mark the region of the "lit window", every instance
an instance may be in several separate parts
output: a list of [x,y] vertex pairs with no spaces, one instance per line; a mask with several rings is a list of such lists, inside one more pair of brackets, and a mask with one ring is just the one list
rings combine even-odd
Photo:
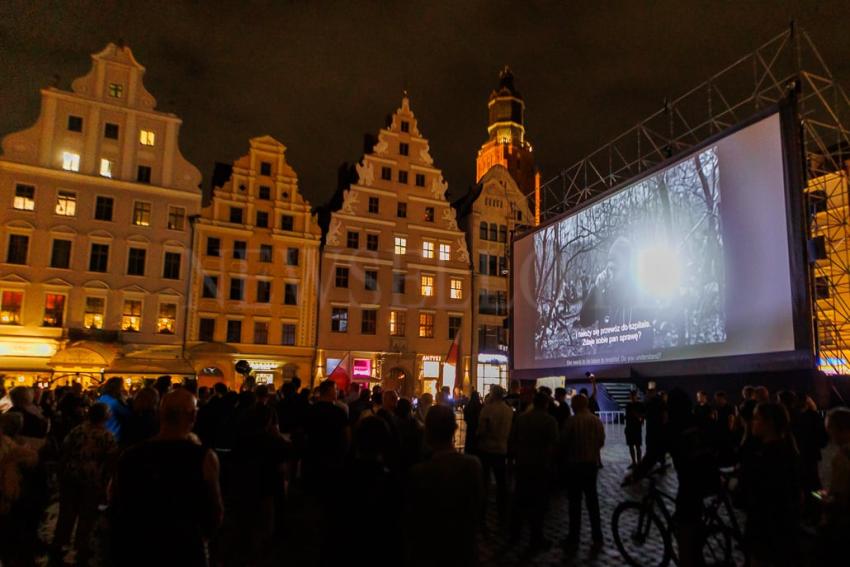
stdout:
[[140,144],[147,146],[155,146],[155,133],[150,130],[140,130]]
[[434,313],[419,313],[419,337],[426,338],[434,338]]
[[141,326],[142,304],[142,300],[125,300],[123,305],[121,330],[125,331],[136,332],[140,331]]
[[116,83],[110,83],[108,89],[109,96],[115,98],[121,98],[123,95],[123,85]]
[[186,213],[186,209],[182,207],[169,206],[168,213],[168,220],[167,225],[168,229],[181,231],[184,230]]
[[62,168],[65,170],[77,172],[79,171],[80,163],[80,155],[75,153],[69,152],[63,152],[63,164]]
[[157,321],[157,333],[164,334],[175,334],[177,305],[173,303],[161,303],[159,306],[159,311]]
[[112,161],[104,158],[100,159],[100,175],[102,176],[111,178],[113,171],[113,165],[114,165]]
[[104,324],[105,308],[105,299],[102,297],[86,297],[83,327],[89,329],[102,329]]
[[62,327],[64,319],[64,308],[66,297],[65,295],[49,293],[45,295],[44,313],[42,325],[46,327]]
[[72,217],[75,216],[76,208],[76,194],[72,192],[60,190],[57,195],[57,200],[55,210],[56,215]]
[[434,207],[426,207],[425,209],[425,213],[424,220],[427,222],[434,222],[435,215],[435,211]]
[[440,244],[439,249],[439,257],[440,261],[449,261],[451,258],[451,251],[450,253],[451,248],[449,244]]
[[0,296],[0,324],[9,325],[21,325],[21,315],[23,296],[23,291],[18,291],[4,290]]
[[406,255],[406,238],[402,237],[396,236],[394,240],[394,253],[397,255]]
[[451,278],[450,283],[450,295],[451,299],[462,299],[462,280],[455,278]]
[[425,297],[430,297],[434,295],[434,275],[421,275],[421,295]]
[[434,259],[434,242],[430,241],[424,240],[422,244],[422,254],[423,258],[430,259]]
[[340,308],[334,307],[332,310],[331,331],[336,332],[347,332],[348,326],[348,308]]
[[18,184],[15,188],[15,196],[13,202],[13,207],[18,210],[25,210],[30,211],[34,210],[35,203],[34,202],[34,197],[35,187],[30,185]]
[[389,319],[390,333],[391,336],[404,336],[405,334],[406,312],[398,310],[391,310]]
[[150,226],[151,208],[151,204],[146,202],[137,201],[134,203],[133,218],[133,224],[139,226]]

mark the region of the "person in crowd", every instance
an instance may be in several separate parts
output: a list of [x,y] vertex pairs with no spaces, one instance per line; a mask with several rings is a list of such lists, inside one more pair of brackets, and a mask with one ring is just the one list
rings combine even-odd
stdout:
[[385,421],[390,432],[390,445],[387,449],[386,454],[386,462],[391,471],[396,474],[400,472],[402,465],[402,451],[401,440],[396,413],[397,406],[399,401],[398,393],[394,390],[384,390],[381,394],[380,399],[381,401],[379,406],[374,406],[374,415],[379,418]]
[[768,388],[764,386],[756,386],[753,392],[753,399],[758,403],[762,403],[770,401],[770,394]]
[[368,389],[364,388],[359,390],[358,397],[349,403],[349,410],[348,412],[349,420],[352,426],[359,420],[361,415],[369,408],[371,407],[370,400],[370,393]]
[[131,413],[124,423],[122,429],[122,438],[121,443],[122,447],[128,447],[154,437],[159,432],[159,421],[158,417],[159,399],[158,391],[152,387],[146,386],[139,390],[131,402]]
[[425,422],[428,412],[433,405],[434,401],[432,394],[426,392],[419,397],[419,402],[415,412],[414,416],[423,428],[425,427]]
[[646,444],[647,455],[651,455],[659,460],[658,463],[662,468],[666,466],[666,452],[659,449],[663,446],[663,433],[666,416],[666,411],[665,402],[652,383],[648,388],[645,402]]
[[491,480],[491,473],[495,479],[497,492],[496,497],[499,522],[504,525],[507,515],[508,496],[507,489],[507,463],[508,445],[514,417],[514,410],[505,402],[505,390],[500,386],[494,385],[491,389],[487,402],[481,410],[477,434],[477,454],[480,459],[485,497],[483,501],[482,519],[486,516],[487,497]]
[[[413,416],[412,405],[409,399],[405,398],[398,399],[395,411],[396,422],[401,448],[401,467],[403,472],[409,470],[409,468],[421,461],[423,453],[423,443],[424,429]],[[385,454],[389,446],[383,450]],[[383,458],[386,463],[386,453]]]
[[321,493],[326,487],[334,484],[340,477],[348,450],[350,441],[350,430],[346,413],[336,406],[336,383],[332,380],[326,379],[319,386],[319,399],[310,409],[306,417],[305,429],[306,435],[306,453],[304,457],[304,478],[314,492]]
[[74,543],[75,557],[78,563],[85,565],[90,555],[89,539],[98,514],[98,506],[106,502],[106,488],[111,471],[109,466],[114,458],[118,447],[116,440],[106,426],[109,415],[108,405],[96,402],[89,408],[86,421],[72,430],[66,437],[62,446],[60,466],[60,480],[59,513],[52,544],[52,552],[55,557],[62,557],[63,547],[69,544],[72,532],[76,523]]
[[824,424],[824,420],[820,415],[813,400],[804,393],[798,395],[789,391],[779,393],[779,400],[786,409],[789,415],[792,434],[799,453],[800,463],[800,481],[804,496],[805,506],[804,513],[808,518],[815,514],[817,507],[813,494],[822,488],[819,471],[823,450],[829,441],[829,437]]
[[514,379],[510,382],[508,394],[504,396],[504,402],[511,407],[514,411],[518,411],[521,409],[520,405],[522,389],[519,380]]
[[157,390],[161,400],[169,392],[172,387],[172,380],[171,376],[164,375],[157,378],[153,387]]
[[37,503],[33,490],[38,488],[33,481],[37,479],[39,461],[37,451],[22,441],[19,434],[23,426],[23,414],[16,412],[8,412],[0,415],[0,565],[32,565],[38,539],[37,532],[41,511],[32,509],[33,504]]
[[548,412],[550,397],[546,391],[538,391],[533,400],[533,406],[531,410],[518,416],[515,422],[513,444],[516,467],[516,489],[514,511],[511,528],[511,536],[514,541],[518,540],[524,520],[528,522],[530,530],[530,553],[548,549],[550,543],[544,536],[544,525],[549,493],[549,483],[552,471],[553,456],[558,439],[558,423]]
[[477,433],[480,415],[483,406],[480,395],[477,390],[473,390],[463,409],[463,414],[466,425],[466,431],[464,447],[464,452],[468,454],[477,454]]
[[109,379],[103,387],[101,396],[96,401],[106,404],[110,411],[110,416],[107,423],[107,428],[115,437],[119,444],[122,440],[122,431],[124,424],[130,417],[132,413],[127,406],[125,401],[126,393],[123,380],[117,376]]
[[111,510],[112,514],[112,538],[115,564],[136,567],[160,565],[203,566],[207,564],[205,543],[222,523],[223,508],[219,482],[219,462],[215,453],[196,442],[192,433],[196,415],[196,399],[188,390],[180,388],[169,392],[162,399],[160,410],[160,432],[156,437],[128,449],[119,460],[112,486]]
[[212,394],[205,405],[199,408],[195,428],[195,432],[199,437],[205,447],[211,448],[215,448],[216,437],[225,417],[226,409],[225,397],[228,392],[227,386],[221,382],[217,382],[212,389]]
[[351,382],[348,387],[343,401],[350,406],[352,402],[359,399],[361,390],[361,384],[358,382]]
[[736,452],[734,432],[736,413],[736,407],[730,403],[726,391],[717,391],[714,395],[714,410],[716,418],[714,422],[714,432],[713,434],[715,445],[717,449],[719,462],[721,466],[730,466],[736,463],[737,457]]
[[34,402],[34,389],[27,386],[19,386],[12,389],[10,393],[12,406],[7,412],[20,414],[22,418],[22,426],[18,436],[26,443],[38,451],[44,446],[50,427],[50,421],[43,416],[40,408]]
[[850,532],[850,409],[846,407],[839,407],[830,411],[827,420],[827,430],[836,450],[831,462],[831,476],[828,481],[826,491],[821,493],[824,504],[820,535],[821,542],[820,551],[821,564],[826,565],[845,554],[847,537]]
[[[433,451],[431,459],[413,467],[409,472],[404,501],[409,508],[404,515],[406,519],[405,540],[405,564],[411,567],[440,565],[448,567],[473,565],[477,564],[479,512],[483,495],[481,465],[476,457],[459,453],[455,450],[453,441],[457,426],[453,410],[446,406],[436,405],[427,414],[425,431],[427,443]],[[423,534],[432,534],[435,526],[440,526],[440,532],[450,535],[441,539],[439,544],[423,541]]]
[[83,391],[82,384],[75,382],[68,387],[63,392],[57,399],[57,419],[53,422],[52,426],[55,431],[57,439],[62,439],[75,427],[79,425],[84,421],[88,404],[87,400],[83,395]]
[[0,414],[5,413],[12,406],[11,399],[7,390],[4,386],[0,385]]
[[572,398],[573,416],[568,420],[563,432],[561,445],[566,463],[569,509],[569,531],[566,543],[568,550],[574,550],[579,543],[581,528],[581,502],[584,497],[591,525],[592,549],[596,553],[604,545],[599,508],[597,485],[598,465],[601,459],[601,450],[605,442],[605,431],[601,420],[590,411],[589,401],[586,396],[580,394]]
[[698,427],[702,428],[704,432],[709,432],[713,433],[715,429],[714,424],[716,417],[714,413],[714,409],[709,402],[708,392],[701,390],[696,393],[696,404],[694,408],[694,417]]
[[746,514],[745,541],[751,566],[785,566],[800,565],[797,547],[801,497],[799,473],[799,457],[794,441],[787,412],[781,404],[770,402],[760,402],[754,412],[752,422],[752,435],[759,442],[742,455],[741,478]]
[[589,410],[593,413],[598,415],[600,408],[598,401],[598,387],[595,374],[586,371],[585,376],[590,382],[592,390],[589,396],[586,388],[581,388],[580,393],[588,397],[589,406]]
[[625,428],[624,433],[631,460],[631,468],[635,467],[642,460],[642,444],[643,422],[645,418],[646,411],[643,403],[638,398],[638,392],[634,389],[629,392],[629,401],[625,407]]
[[561,429],[571,414],[570,406],[566,398],[567,392],[565,388],[561,387],[557,387],[554,392],[554,400],[549,406],[549,412],[556,420],[556,421]]
[[209,402],[212,397],[213,393],[212,389],[207,386],[199,386],[197,395],[198,405],[198,409],[202,408]]

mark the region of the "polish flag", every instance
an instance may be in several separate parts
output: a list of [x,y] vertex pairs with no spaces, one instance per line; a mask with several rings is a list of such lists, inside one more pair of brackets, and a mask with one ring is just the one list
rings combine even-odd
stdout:
[[[454,374],[454,387],[459,388],[463,388],[463,377],[461,372],[459,372],[458,366],[460,358],[460,343],[461,329],[458,329],[455,335],[454,339],[446,356],[445,364],[453,366]],[[447,385],[445,378],[447,379],[445,366],[444,368],[444,385]]]
[[351,353],[347,353],[344,358],[340,360],[340,361],[331,373],[329,374],[328,379],[333,380],[337,385],[338,391],[346,392],[350,381],[350,378],[347,369],[348,364],[347,363]]

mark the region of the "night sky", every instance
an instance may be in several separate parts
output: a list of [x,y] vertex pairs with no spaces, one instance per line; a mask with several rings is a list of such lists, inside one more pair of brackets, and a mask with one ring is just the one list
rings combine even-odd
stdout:
[[474,180],[476,151],[486,138],[486,102],[501,67],[510,64],[527,105],[526,125],[544,181],[660,107],[664,97],[675,97],[782,31],[793,17],[814,36],[820,51],[846,89],[850,81],[850,38],[847,2],[711,2],[657,1],[648,3],[455,1],[451,2],[36,2],[5,0],[0,3],[0,135],[29,126],[39,113],[39,88],[51,84],[58,74],[60,88],[70,89],[70,80],[89,71],[90,56],[111,41],[124,40],[147,70],[144,84],[158,100],[158,110],[176,113],[184,120],[180,142],[184,155],[201,169],[207,185],[214,161],[230,162],[247,152],[247,138],[270,133],[288,146],[287,157],[299,175],[301,189],[314,206],[323,203],[335,189],[339,164],[356,162],[363,153],[363,134],[375,134],[398,104],[405,87],[437,165],[443,169],[453,197],[461,195]]

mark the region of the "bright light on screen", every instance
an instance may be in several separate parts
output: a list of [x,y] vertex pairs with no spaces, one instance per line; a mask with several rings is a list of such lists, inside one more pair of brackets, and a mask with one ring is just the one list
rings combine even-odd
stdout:
[[525,369],[649,362],[786,351],[794,350],[792,303],[780,115],[774,114],[734,133],[571,214],[516,241],[514,255],[520,260],[514,279],[514,327],[524,331],[514,333],[514,368]]

